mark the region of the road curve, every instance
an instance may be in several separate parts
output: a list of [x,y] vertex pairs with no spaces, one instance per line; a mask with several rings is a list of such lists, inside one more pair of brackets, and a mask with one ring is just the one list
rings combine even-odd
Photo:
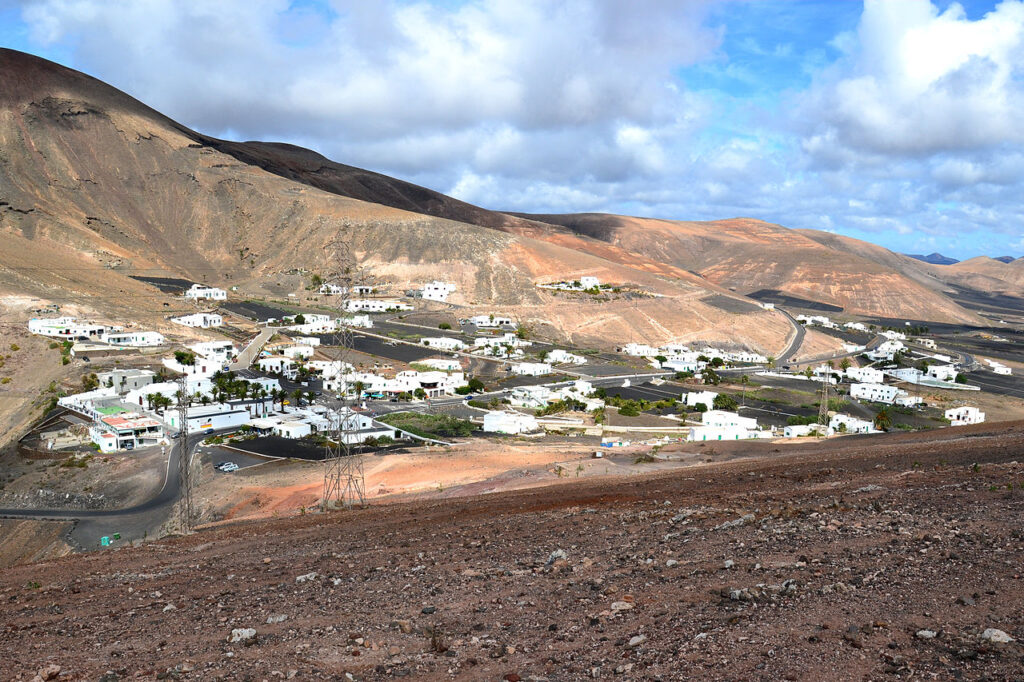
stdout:
[[789,312],[777,307],[775,309],[785,315],[793,327],[795,332],[794,338],[789,345],[776,359],[776,364],[779,365],[786,363],[797,351],[803,342],[805,335],[805,328]]

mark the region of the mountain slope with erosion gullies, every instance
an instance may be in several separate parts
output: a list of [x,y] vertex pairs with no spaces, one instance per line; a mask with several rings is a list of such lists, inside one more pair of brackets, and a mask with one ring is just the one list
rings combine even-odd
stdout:
[[[196,133],[96,79],[24,53],[0,49],[0,228],[9,247],[0,251],[0,290],[86,306],[102,314],[161,315],[166,297],[129,276],[143,274],[179,277],[252,292],[295,271],[330,272],[330,244],[344,234],[364,269],[397,292],[436,277],[458,285],[453,301],[472,310],[499,310],[531,324],[549,324],[558,337],[607,348],[631,337],[657,343],[686,338],[738,343],[772,354],[785,346],[788,325],[776,314],[763,311],[732,313],[701,301],[711,295],[737,296],[672,264],[652,262],[609,245],[584,250],[511,231],[537,228],[527,221],[490,212],[384,176],[334,164],[311,152],[286,145],[224,142]],[[593,325],[593,306],[536,288],[536,283],[586,274],[649,294],[601,307],[605,325]],[[315,164],[332,169],[319,188],[307,178]]]

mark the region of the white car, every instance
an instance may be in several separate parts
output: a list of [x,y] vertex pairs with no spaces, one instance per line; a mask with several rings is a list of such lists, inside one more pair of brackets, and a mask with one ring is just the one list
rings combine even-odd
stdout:
[[232,462],[226,462],[219,464],[216,468],[223,472],[232,472],[238,470],[240,467],[236,463]]

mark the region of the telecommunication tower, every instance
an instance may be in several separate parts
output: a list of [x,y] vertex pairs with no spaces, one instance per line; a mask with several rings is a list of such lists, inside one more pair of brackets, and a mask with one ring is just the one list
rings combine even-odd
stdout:
[[187,384],[187,375],[182,375],[178,380],[178,412],[179,430],[177,438],[178,442],[178,476],[181,498],[179,510],[181,532],[189,532],[193,526],[193,505],[191,480],[191,454],[189,450],[188,435],[188,408],[189,402]]

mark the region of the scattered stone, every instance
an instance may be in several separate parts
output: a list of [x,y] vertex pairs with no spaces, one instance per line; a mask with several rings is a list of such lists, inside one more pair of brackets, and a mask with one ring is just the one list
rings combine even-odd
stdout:
[[724,569],[730,569],[734,567],[735,563],[733,560],[729,559],[730,560],[725,560],[724,565],[723,563]]
[[665,564],[669,568],[677,566],[679,564],[678,560],[672,559],[668,559]]
[[289,617],[285,614],[275,614],[267,617],[266,622],[268,624],[275,624],[283,622]]
[[231,634],[228,640],[231,643],[241,643],[245,645],[250,645],[256,642],[257,632],[255,628],[237,628],[232,630]]
[[165,613],[170,612],[176,610],[177,607],[172,603],[169,603],[161,610]]
[[625,611],[633,609],[635,607],[632,603],[625,601],[617,601],[612,603],[610,607],[613,612]]
[[1015,641],[1013,637],[1001,630],[993,628],[987,628],[981,635],[981,639],[995,643],[1009,643]]
[[423,607],[421,611],[423,614],[430,615],[435,613],[437,609],[433,606],[426,606],[428,607]]
[[396,620],[392,622],[392,626],[397,628],[404,634],[410,634],[412,631],[412,623],[408,620]]
[[54,664],[49,664],[43,668],[39,669],[37,673],[38,677],[45,681],[52,680],[56,678],[60,673],[62,669],[61,666]]
[[937,632],[930,630],[926,629],[922,629],[917,631],[915,635],[918,639],[927,640],[933,639],[937,637]]
[[628,645],[630,648],[634,648],[644,643],[648,639],[645,635],[640,634],[633,637],[629,640]]
[[315,572],[311,572],[306,574],[300,575],[295,578],[295,582],[299,584],[314,580],[317,578],[318,574]]
[[563,549],[557,549],[551,553],[546,562],[546,566],[550,566],[555,563],[559,559],[567,561],[568,559],[568,555]]
[[746,514],[732,521],[725,522],[714,528],[714,530],[722,530],[742,526],[750,522],[754,521],[755,517],[754,514]]

